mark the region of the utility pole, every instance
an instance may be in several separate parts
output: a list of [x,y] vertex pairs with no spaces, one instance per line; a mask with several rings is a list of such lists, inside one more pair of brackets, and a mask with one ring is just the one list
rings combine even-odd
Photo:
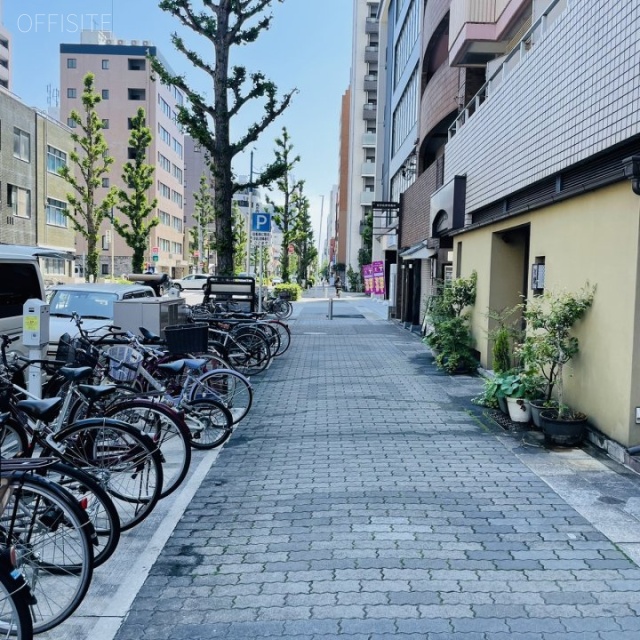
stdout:
[[322,264],[322,236],[323,224],[324,202],[324,195],[321,195],[321,204],[320,221],[320,225],[318,237],[318,267],[321,268]]
[[[253,187],[249,186],[248,205],[247,230],[247,247],[246,270],[247,274],[250,274],[251,254],[251,221],[252,217],[253,193]],[[250,151],[250,172],[249,181],[251,184],[253,177],[253,150]]]

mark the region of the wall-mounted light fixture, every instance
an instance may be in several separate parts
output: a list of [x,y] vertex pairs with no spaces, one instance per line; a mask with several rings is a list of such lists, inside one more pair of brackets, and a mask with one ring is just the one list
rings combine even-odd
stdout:
[[640,195],[640,155],[634,155],[626,158],[622,161],[624,170],[624,177],[632,181],[632,190],[636,195]]

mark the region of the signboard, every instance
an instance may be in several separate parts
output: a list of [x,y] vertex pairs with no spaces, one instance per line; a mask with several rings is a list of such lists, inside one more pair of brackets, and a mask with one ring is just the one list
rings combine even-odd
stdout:
[[153,256],[157,256],[159,253],[159,247],[156,246],[151,248],[151,253]]
[[271,233],[271,214],[269,213],[256,212],[251,214],[251,231],[261,233]]
[[154,262],[158,262],[159,260],[159,255],[157,254],[153,254],[152,257],[152,261]]
[[369,294],[373,292],[373,268],[371,264],[367,265],[363,265],[362,268],[364,284],[365,293]]
[[272,237],[270,232],[265,233],[259,232],[251,232],[251,244],[254,246],[270,246]]
[[386,201],[372,201],[372,209],[379,210],[397,210],[400,208],[400,204],[398,202]]
[[376,261],[372,263],[373,285],[373,293],[380,295],[385,295],[385,278],[384,261]]

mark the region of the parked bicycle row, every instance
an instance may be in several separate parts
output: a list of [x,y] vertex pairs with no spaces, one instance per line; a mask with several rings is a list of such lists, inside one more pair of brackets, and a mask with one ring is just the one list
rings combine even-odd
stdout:
[[[152,512],[158,501],[175,491],[188,474],[193,449],[210,449],[221,446],[250,411],[254,399],[251,378],[265,370],[274,358],[284,355],[290,344],[290,330],[284,322],[258,314],[236,313],[210,305],[191,309],[192,322],[165,328],[164,339],[140,327],[139,336],[110,325],[94,331],[84,330],[81,317],[72,313],[75,330],[61,337],[54,360],[32,360],[10,352],[11,337],[0,335],[0,565],[0,637],[17,636],[21,640],[59,625],[77,609],[90,585],[93,571],[115,553],[122,532],[132,529]],[[43,370],[46,378],[41,398],[33,397],[24,381],[36,366]]]

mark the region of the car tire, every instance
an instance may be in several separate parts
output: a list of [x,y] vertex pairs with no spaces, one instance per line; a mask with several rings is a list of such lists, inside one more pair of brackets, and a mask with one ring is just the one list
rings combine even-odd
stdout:
[[177,291],[181,292],[183,289],[181,285],[176,283],[175,283],[171,286],[176,289],[177,289]]

